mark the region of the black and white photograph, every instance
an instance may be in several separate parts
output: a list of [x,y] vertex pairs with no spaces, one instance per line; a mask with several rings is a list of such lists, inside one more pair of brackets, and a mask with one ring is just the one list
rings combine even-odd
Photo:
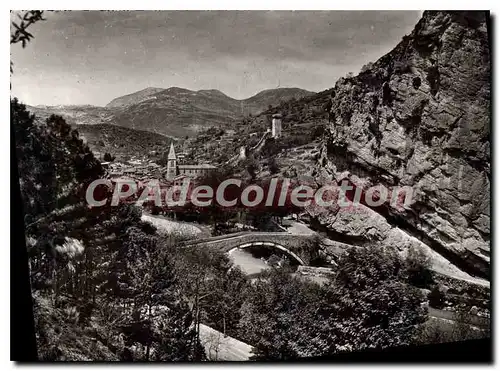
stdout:
[[10,10],[11,320],[11,360],[54,362],[291,362],[325,360],[362,361],[462,361],[491,362],[491,212],[492,38],[492,16],[488,10],[204,10]]

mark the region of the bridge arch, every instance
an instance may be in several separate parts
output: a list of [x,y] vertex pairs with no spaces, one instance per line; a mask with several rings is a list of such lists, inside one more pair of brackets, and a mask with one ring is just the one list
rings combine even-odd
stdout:
[[252,242],[241,244],[229,250],[228,253],[229,254],[235,250],[240,249],[244,249],[253,246],[267,246],[275,248],[280,250],[284,252],[288,255],[294,258],[299,264],[300,265],[306,266],[307,264],[297,255],[288,249],[281,245],[277,243],[264,241],[255,241],[257,242]]

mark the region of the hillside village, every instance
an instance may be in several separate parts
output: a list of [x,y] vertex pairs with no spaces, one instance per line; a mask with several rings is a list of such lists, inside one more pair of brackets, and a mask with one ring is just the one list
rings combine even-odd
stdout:
[[[151,87],[114,98],[106,106],[28,106],[11,98],[11,109],[24,211],[25,237],[28,255],[39,357],[45,360],[185,361],[251,360],[282,361],[321,356],[491,338],[490,201],[490,76],[489,20],[483,12],[425,11],[409,35],[402,36],[393,49],[355,74],[349,72],[318,93],[298,88],[266,89],[245,99],[234,99],[218,90]],[[141,187],[155,179],[163,189],[186,181],[215,187],[227,178],[240,179],[244,185],[269,187],[272,179],[291,180],[283,205],[225,207],[220,205],[171,207],[124,203],[116,207],[89,207],[83,200],[88,184],[103,177],[116,183],[131,179]],[[291,201],[295,186],[310,185],[315,189],[347,181],[352,186],[346,207],[318,202],[298,206]],[[378,206],[366,202],[365,194],[378,185],[390,189],[408,185],[416,195],[407,206],[397,208],[377,193]],[[360,193],[362,202],[354,204],[354,195]]]
[[[203,156],[198,156],[195,152],[207,153],[210,146],[215,144],[219,148],[224,148],[233,144],[235,139],[240,135],[246,134],[235,130],[225,130],[209,129],[207,135],[216,135],[218,139],[212,138],[203,146],[191,146],[188,153],[182,151],[176,152],[174,143],[170,142],[169,150],[160,152],[160,161],[163,165],[158,164],[155,160],[159,157],[157,151],[152,151],[141,157],[132,156],[127,160],[101,161],[101,165],[106,169],[106,175],[110,180],[130,179],[141,182],[156,179],[160,180],[166,184],[174,184],[184,177],[198,178],[206,176],[218,166],[226,166],[231,160],[221,163],[203,163],[193,164],[187,160],[203,158]],[[281,114],[274,114],[271,123],[264,131],[249,133],[247,137],[250,141],[240,146],[239,150],[234,151],[233,160],[244,160],[249,152],[257,147],[252,143],[257,140],[256,145],[264,144],[267,137],[276,141],[282,137]],[[179,149],[186,148],[189,144],[189,142],[182,144]]]

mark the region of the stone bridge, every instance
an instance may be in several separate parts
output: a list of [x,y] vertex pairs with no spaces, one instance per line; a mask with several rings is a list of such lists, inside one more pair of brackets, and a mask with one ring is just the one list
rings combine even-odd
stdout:
[[309,265],[312,260],[318,257],[319,251],[317,244],[313,243],[314,235],[306,234],[302,235],[292,234],[285,232],[240,232],[230,234],[202,239],[191,240],[183,242],[181,246],[186,246],[206,245],[211,246],[226,252],[239,248],[243,249],[252,246],[265,246],[271,249],[279,250],[284,252],[300,265]]

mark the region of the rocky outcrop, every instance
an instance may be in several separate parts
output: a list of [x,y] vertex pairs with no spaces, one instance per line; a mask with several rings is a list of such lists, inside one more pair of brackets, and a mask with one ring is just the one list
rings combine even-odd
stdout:
[[489,278],[490,224],[490,75],[489,23],[488,12],[448,12],[426,11],[412,33],[404,38],[392,51],[354,77],[340,79],[335,86],[336,97],[333,106],[336,121],[328,125],[328,134],[323,146],[318,172],[323,179],[347,178],[360,187],[382,184],[386,186],[412,186],[413,192],[411,204],[403,210],[396,209],[387,204],[375,212],[363,213],[364,219],[345,213],[330,210],[316,216],[319,223],[342,236],[349,244],[357,240],[396,242],[394,228],[401,230],[434,249],[468,273]]

